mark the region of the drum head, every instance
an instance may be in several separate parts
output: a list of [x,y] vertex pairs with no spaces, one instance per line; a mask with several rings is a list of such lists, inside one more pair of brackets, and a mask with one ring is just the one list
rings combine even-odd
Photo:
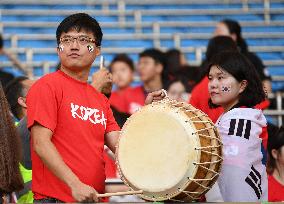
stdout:
[[196,171],[196,167],[193,163],[199,161],[200,153],[195,148],[200,146],[199,138],[195,134],[196,130],[194,126],[188,119],[186,115],[178,107],[173,108],[166,104],[156,104],[155,106],[151,105],[145,106],[139,111],[132,115],[122,129],[117,152],[117,161],[119,170],[123,180],[131,187],[136,190],[144,190],[142,198],[155,201],[164,200],[171,198],[178,194],[181,190],[185,189],[190,178],[194,177]]

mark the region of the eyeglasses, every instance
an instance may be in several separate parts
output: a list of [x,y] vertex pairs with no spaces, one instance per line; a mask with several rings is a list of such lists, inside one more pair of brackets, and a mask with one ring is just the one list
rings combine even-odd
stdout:
[[85,45],[89,43],[95,43],[95,40],[87,36],[82,36],[74,37],[70,36],[66,36],[61,38],[60,39],[60,43],[62,43],[64,45],[68,46],[72,44],[72,42],[73,44],[76,39],[77,41],[80,45]]

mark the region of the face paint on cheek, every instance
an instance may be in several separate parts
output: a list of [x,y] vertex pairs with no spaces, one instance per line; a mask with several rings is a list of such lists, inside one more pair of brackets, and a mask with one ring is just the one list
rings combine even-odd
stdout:
[[93,52],[94,50],[94,46],[92,45],[87,45],[87,47],[89,51],[89,52]]
[[226,86],[222,85],[221,90],[223,92],[231,92],[231,86]]
[[61,52],[64,50],[64,46],[63,45],[59,45],[58,50],[59,48],[60,53]]

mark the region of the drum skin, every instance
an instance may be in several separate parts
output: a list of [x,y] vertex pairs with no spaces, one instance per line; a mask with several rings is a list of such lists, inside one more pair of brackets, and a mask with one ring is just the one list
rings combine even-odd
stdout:
[[221,168],[222,158],[222,145],[220,137],[217,130],[212,122],[206,114],[189,104],[177,102],[168,98],[143,107],[129,118],[122,128],[116,152],[116,162],[120,176],[124,183],[134,190],[143,190],[143,194],[140,195],[141,198],[150,201],[183,201],[188,202],[197,200],[210,189],[217,179]]

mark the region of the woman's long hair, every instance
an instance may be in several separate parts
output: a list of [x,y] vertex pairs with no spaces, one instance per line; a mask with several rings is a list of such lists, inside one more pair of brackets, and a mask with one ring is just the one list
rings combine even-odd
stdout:
[[9,107],[3,91],[1,83],[0,84],[0,142],[0,193],[10,193],[19,190],[23,188],[23,182],[21,174],[20,175],[19,165],[21,154],[20,138],[17,134],[16,129],[14,124],[8,107]]

